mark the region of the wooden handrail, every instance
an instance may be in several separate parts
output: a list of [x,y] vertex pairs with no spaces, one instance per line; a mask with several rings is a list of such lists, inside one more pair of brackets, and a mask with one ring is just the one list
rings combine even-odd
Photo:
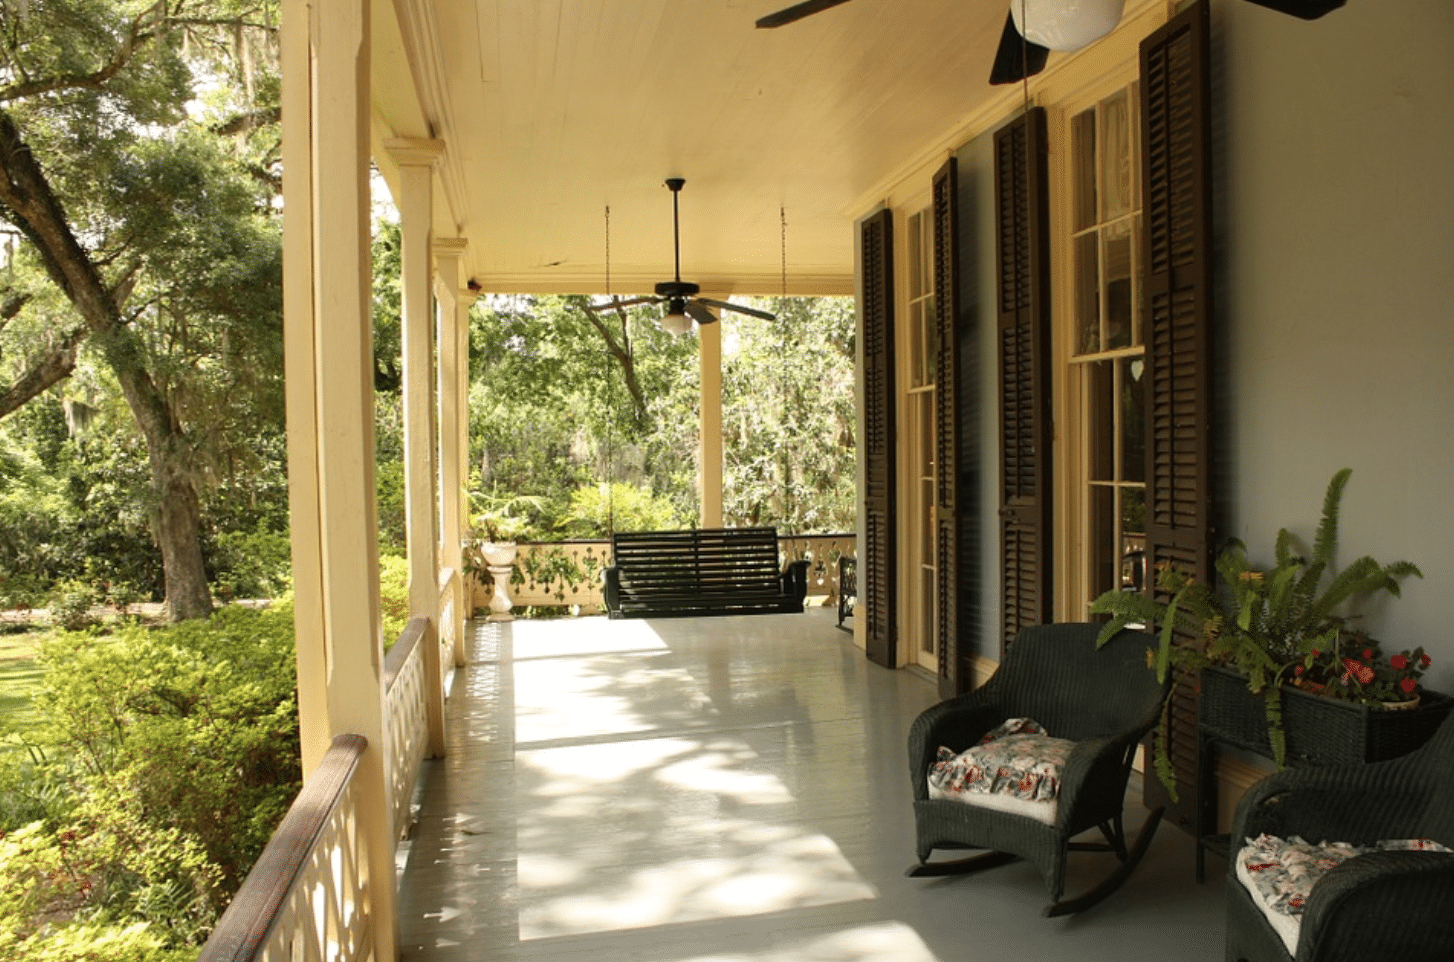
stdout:
[[252,962],[271,935],[280,910],[302,873],[340,801],[367,746],[367,740],[358,734],[337,735],[313,776],[301,791],[201,951],[197,962]]
[[386,693],[391,689],[399,672],[406,662],[411,652],[427,631],[429,620],[423,616],[411,618],[396,642],[385,656],[383,677],[384,689]]

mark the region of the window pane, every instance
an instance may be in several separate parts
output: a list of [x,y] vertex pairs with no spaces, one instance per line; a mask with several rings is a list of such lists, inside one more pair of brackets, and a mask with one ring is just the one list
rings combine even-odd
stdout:
[[909,295],[911,299],[920,297],[924,294],[922,281],[924,253],[922,242],[921,225],[923,218],[921,212],[910,215],[908,228],[909,286]]
[[1145,272],[1139,263],[1142,257],[1142,227],[1140,217],[1133,220],[1132,247],[1132,271],[1134,296],[1131,307],[1133,336],[1132,343],[1137,346],[1144,344],[1144,333],[1142,329],[1142,314],[1145,292]]
[[1109,349],[1131,346],[1132,340],[1132,237],[1130,221],[1122,221],[1103,230],[1104,254],[1102,266],[1105,289],[1105,347]]
[[923,476],[932,478],[934,474],[935,440],[934,395],[931,391],[919,395],[920,443],[920,469]]
[[1098,237],[1093,232],[1074,239],[1074,283],[1077,338],[1075,354],[1095,353],[1101,350]]
[[1093,226],[1096,222],[1095,129],[1095,110],[1091,109],[1083,112],[1072,119],[1073,231],[1077,232]]
[[1131,117],[1126,90],[1121,92],[1101,103],[1101,127],[1100,134],[1102,156],[1101,179],[1101,220],[1105,221],[1128,213],[1134,209],[1130,123]]
[[923,384],[930,385],[935,382],[937,375],[937,360],[939,348],[938,339],[938,329],[935,316],[935,300],[932,293],[924,302],[925,341],[927,345],[927,352]]
[[1091,599],[1107,591],[1115,589],[1119,586],[1121,560],[1116,530],[1115,491],[1113,487],[1093,485],[1089,488],[1088,574]]
[[1121,436],[1121,452],[1122,456],[1121,481],[1145,482],[1145,399],[1144,360],[1139,357],[1120,358]]
[[910,387],[919,387],[923,385],[923,360],[925,352],[925,346],[923,342],[923,327],[922,320],[923,306],[921,302],[911,302],[909,310],[909,318],[910,354],[909,358],[910,378]]
[[1115,392],[1112,361],[1101,361],[1081,366],[1086,379],[1086,431],[1088,454],[1088,478],[1093,481],[1113,481],[1115,466]]
[[1144,489],[1136,487],[1121,488],[1122,501],[1121,524],[1121,585],[1124,590],[1140,590],[1144,587],[1146,575],[1145,550],[1145,504]]

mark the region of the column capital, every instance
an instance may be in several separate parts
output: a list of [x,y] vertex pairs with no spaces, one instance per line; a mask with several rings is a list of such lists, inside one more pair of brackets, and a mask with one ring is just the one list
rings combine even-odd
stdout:
[[432,166],[439,160],[445,150],[445,142],[440,139],[408,138],[390,138],[383,141],[383,146],[393,160],[401,166]]
[[468,247],[468,239],[461,237],[442,237],[437,235],[432,237],[431,246],[436,262],[448,258],[458,258],[464,255]]

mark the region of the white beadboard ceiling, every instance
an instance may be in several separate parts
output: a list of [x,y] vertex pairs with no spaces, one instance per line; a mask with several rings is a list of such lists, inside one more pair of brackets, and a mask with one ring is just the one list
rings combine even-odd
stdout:
[[[1019,96],[1019,89],[991,88],[987,81],[1009,0],[855,0],[777,30],[755,30],[754,20],[790,4],[788,0],[372,0],[375,154],[384,137],[438,137],[446,144],[436,184],[435,234],[467,238],[466,270],[487,292],[601,292],[605,286],[605,207],[610,206],[611,288],[615,293],[643,291],[672,273],[670,175],[687,179],[681,199],[682,275],[710,292],[771,294],[781,291],[780,207],[785,209],[788,282],[793,293],[852,293],[854,219],[908,169],[945,157],[950,137],[995,100]],[[378,158],[387,180],[393,177],[387,157]]]

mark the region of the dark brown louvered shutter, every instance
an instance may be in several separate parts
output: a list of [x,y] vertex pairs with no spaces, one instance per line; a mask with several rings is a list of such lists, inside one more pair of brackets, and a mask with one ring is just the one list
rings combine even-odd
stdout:
[[1051,621],[1051,455],[1048,216],[1046,158],[1046,121],[1044,109],[1036,108],[998,130],[994,137],[996,210],[997,300],[1001,419],[1001,495],[1002,649],[1008,646],[1022,629]]
[[886,209],[862,222],[860,236],[863,296],[865,512],[864,519],[865,542],[859,569],[862,604],[859,609],[865,621],[867,658],[890,669],[896,667],[897,641],[895,516],[896,512],[896,437],[892,210]]
[[935,447],[936,501],[934,515],[936,550],[935,630],[940,695],[946,698],[961,693],[969,679],[958,642],[960,630],[958,610],[962,600],[959,582],[959,556],[957,504],[959,451],[957,425],[959,376],[958,216],[957,211],[958,184],[956,161],[952,156],[934,175],[932,185],[933,235],[933,288],[938,350],[935,379]]
[[[1145,265],[1145,330],[1147,375],[1147,558],[1151,572],[1170,562],[1206,582],[1211,578],[1212,504],[1211,476],[1212,430],[1211,341],[1212,238],[1209,103],[1209,3],[1201,0],[1141,43],[1141,66]],[[1188,672],[1176,679],[1171,703],[1170,754],[1178,779],[1179,802],[1168,810],[1171,819],[1186,828],[1193,825],[1197,763],[1195,676]],[[1157,779],[1145,779],[1147,804],[1170,803]]]

